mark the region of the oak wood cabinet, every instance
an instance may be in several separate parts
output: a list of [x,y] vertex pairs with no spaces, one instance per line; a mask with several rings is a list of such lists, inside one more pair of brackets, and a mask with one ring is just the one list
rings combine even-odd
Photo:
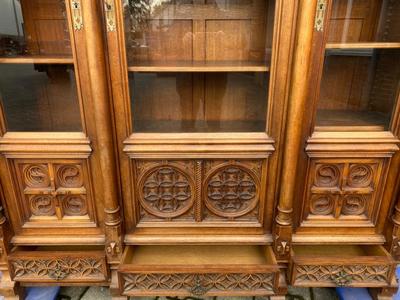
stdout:
[[10,0],[5,2],[0,24],[0,173],[2,209],[0,213],[0,293],[10,297],[21,295],[22,287],[32,285],[108,285],[114,298],[145,295],[207,296],[264,295],[279,298],[285,295],[288,284],[299,286],[349,286],[377,288],[380,297],[390,294],[395,286],[394,267],[400,255],[399,133],[400,25],[400,4],[394,0],[95,0]]

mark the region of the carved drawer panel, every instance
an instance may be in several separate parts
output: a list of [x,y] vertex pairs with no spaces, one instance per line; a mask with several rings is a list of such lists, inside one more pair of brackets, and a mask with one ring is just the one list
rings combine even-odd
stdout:
[[261,214],[259,213],[265,194],[261,187],[265,160],[184,160],[178,161],[166,160],[162,161],[140,160],[133,161],[136,178],[136,187],[138,211],[140,212],[140,221],[143,225],[147,222],[228,222],[233,221],[238,222],[243,221],[261,223]]
[[273,295],[278,283],[279,270],[271,248],[262,246],[222,246],[209,245],[205,246],[146,246],[128,247],[124,255],[123,262],[118,269],[121,294],[129,296],[149,296],[153,295],[180,296],[257,295]]
[[303,211],[303,225],[313,225],[317,224],[324,225],[347,226],[351,223],[366,226],[374,226],[379,210],[381,199],[381,183],[384,177],[384,159],[341,159],[319,158],[317,159],[312,159],[310,164],[306,194]]
[[104,251],[100,249],[88,247],[81,247],[75,251],[61,247],[39,247],[34,249],[26,247],[24,248],[18,248],[13,251],[9,257],[9,263],[11,275],[13,280],[21,282],[36,282],[64,284],[70,284],[84,282],[102,282],[107,281],[108,277],[106,260]]
[[35,227],[39,222],[43,228],[45,222],[50,226],[77,223],[81,226],[92,226],[95,220],[94,215],[94,209],[91,197],[91,188],[89,172],[87,168],[86,160],[77,160],[73,159],[63,160],[48,160],[44,161],[40,160],[18,159],[12,161],[15,169],[15,176],[18,183],[18,188],[22,218],[24,226]]
[[292,260],[290,264],[291,280],[291,285],[302,286],[318,286],[325,287],[342,286],[365,287],[380,287],[390,285],[390,282],[394,268],[394,262],[388,252],[382,246],[372,245],[328,245],[324,246],[314,245],[308,246],[294,246]]

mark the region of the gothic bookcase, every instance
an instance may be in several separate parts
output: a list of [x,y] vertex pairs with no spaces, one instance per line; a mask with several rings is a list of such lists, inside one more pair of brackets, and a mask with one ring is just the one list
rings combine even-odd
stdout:
[[399,180],[400,2],[394,0],[78,0],[7,0],[0,13],[0,195],[1,199],[0,222],[0,293],[11,298],[21,296],[26,285],[109,285],[113,297],[121,299],[131,296],[269,296],[283,299],[289,285],[312,287],[352,286],[373,288],[378,298],[390,297],[395,288],[394,267],[400,255],[400,207]]

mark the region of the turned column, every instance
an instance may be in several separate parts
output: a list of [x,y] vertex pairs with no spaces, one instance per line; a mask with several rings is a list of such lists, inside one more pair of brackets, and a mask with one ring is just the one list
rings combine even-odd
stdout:
[[292,229],[292,222],[293,202],[297,178],[297,168],[302,136],[301,130],[303,126],[307,95],[309,67],[311,63],[311,49],[317,0],[301,0],[299,3],[299,9],[297,27],[297,32],[291,82],[291,89],[289,94],[287,120],[283,154],[282,171],[280,181],[281,185],[279,195],[276,217],[274,244],[274,249],[278,259],[287,259],[290,253],[290,249]]
[[87,46],[87,61],[90,72],[90,81],[93,104],[93,113],[95,121],[96,133],[96,144],[101,172],[103,188],[104,210],[105,215],[104,218],[106,241],[106,251],[109,263],[118,263],[122,254],[121,212],[120,211],[116,161],[115,148],[113,134],[113,123],[111,107],[111,103],[109,95],[105,59],[105,48],[106,46],[103,35],[102,12],[99,1],[86,0],[82,1],[83,11],[83,20],[85,25]]

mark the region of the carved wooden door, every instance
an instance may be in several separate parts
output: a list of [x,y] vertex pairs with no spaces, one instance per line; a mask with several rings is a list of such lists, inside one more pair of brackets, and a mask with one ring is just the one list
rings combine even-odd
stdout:
[[[156,1],[149,0],[131,1],[105,1],[107,31],[121,168],[127,241],[134,243],[145,237],[147,233],[158,234],[163,241],[164,233],[175,234],[186,233],[189,240],[199,238],[199,234],[219,234],[225,237],[250,234],[256,241],[265,241],[270,238],[263,234],[271,231],[276,163],[275,141],[280,141],[281,125],[273,121],[282,117],[285,95],[276,93],[286,82],[277,80],[278,75],[285,78],[289,62],[283,59],[279,71],[276,62],[290,52],[290,44],[283,44],[281,52],[275,50],[276,40],[282,33],[273,26],[278,22],[292,23],[293,8],[290,3],[281,19],[276,17],[282,10],[283,1],[245,0],[178,0]],[[283,39],[291,38],[289,33]]]
[[[304,174],[305,181],[299,183],[298,201],[297,236],[299,241],[317,233],[322,236],[317,241],[330,241],[367,242],[378,243],[384,241],[383,230],[392,196],[394,185],[392,179],[398,167],[397,158],[392,163],[392,158],[398,151],[399,118],[400,42],[400,3],[396,1],[380,1],[362,0],[356,1],[331,0],[318,2],[314,30],[312,60],[309,91],[309,104],[316,108],[308,114],[308,119],[313,121],[306,125],[304,139],[305,151],[302,158],[300,173]],[[356,241],[352,235],[357,235]]]
[[5,191],[4,204],[15,233],[13,241],[18,244],[43,243],[55,243],[51,236],[57,235],[58,241],[68,242],[69,237],[76,243],[101,243],[104,239],[99,223],[102,218],[101,209],[101,191],[92,183],[101,179],[97,177],[98,168],[96,161],[97,154],[91,154],[96,144],[90,144],[95,134],[93,116],[87,112],[92,111],[91,87],[88,74],[87,55],[87,34],[84,13],[88,17],[90,9],[78,0],[10,0],[3,2],[0,14],[0,67],[1,133],[0,142],[1,164],[1,181]]

